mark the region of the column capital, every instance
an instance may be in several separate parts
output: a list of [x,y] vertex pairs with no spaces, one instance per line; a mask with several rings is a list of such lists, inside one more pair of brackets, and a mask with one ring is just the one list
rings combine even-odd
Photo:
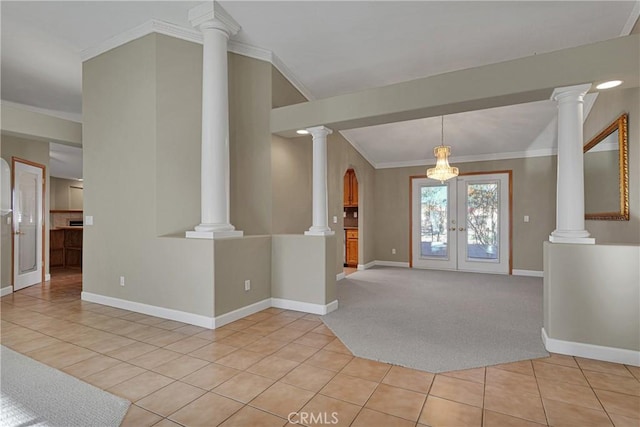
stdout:
[[333,132],[330,128],[323,126],[318,126],[314,127],[306,128],[307,131],[311,134],[313,138],[326,136],[332,133]]
[[201,29],[216,29],[225,32],[228,37],[232,36],[238,33],[241,27],[220,5],[217,1],[211,1],[193,8],[188,11],[188,18],[192,26]]
[[592,85],[591,83],[584,84],[564,87],[555,88],[552,94],[550,99],[557,101],[559,101],[562,99],[569,99],[573,98],[577,100],[581,100],[584,96],[590,89]]

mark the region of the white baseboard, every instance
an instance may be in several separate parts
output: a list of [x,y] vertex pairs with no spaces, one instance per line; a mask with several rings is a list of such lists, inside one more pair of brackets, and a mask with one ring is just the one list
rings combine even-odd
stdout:
[[81,298],[82,300],[132,311],[166,319],[178,321],[210,329],[215,328],[215,319],[210,317],[195,314],[177,310],[140,303],[86,292],[81,292]]
[[214,322],[214,328],[217,328],[263,310],[271,307],[271,298],[268,298],[261,301],[255,303],[215,317]]
[[358,264],[357,266],[357,270],[361,271],[364,270],[371,268],[376,265],[376,261],[371,261],[371,262],[364,264]]
[[10,294],[13,293],[13,286],[10,285],[3,288],[0,288],[0,297],[2,297]]
[[512,271],[512,275],[519,276],[538,277],[542,278],[543,276],[543,271],[528,270],[514,269]]
[[[325,305],[309,303],[277,298],[268,298],[258,302],[221,315],[213,318],[177,310],[140,303],[86,292],[81,292],[81,300],[123,309],[156,317],[178,321],[210,329],[214,329],[265,309],[272,307],[304,312],[313,314],[324,315],[336,310],[338,306],[337,300]],[[1,288],[2,296],[12,292],[12,286]]]
[[375,264],[373,265],[377,266],[398,267],[405,268],[409,268],[410,264],[407,262],[386,261],[381,260],[377,260],[372,262]]
[[344,279],[346,276],[344,272],[340,273],[339,272],[336,276],[336,281],[338,281]]
[[640,351],[601,346],[598,345],[567,341],[549,338],[544,328],[542,328],[542,338],[545,348],[550,352],[573,356],[576,356],[605,361],[636,366],[640,366]]
[[330,313],[338,308],[338,301],[336,300],[328,304],[324,305],[277,298],[271,298],[271,306],[277,308],[286,309],[320,315],[324,315]]
[[48,281],[52,280],[51,279],[51,275],[49,274],[45,274],[45,282]]

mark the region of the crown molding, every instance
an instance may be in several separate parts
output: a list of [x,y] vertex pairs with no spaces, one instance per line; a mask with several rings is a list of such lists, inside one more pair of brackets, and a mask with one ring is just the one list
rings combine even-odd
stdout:
[[640,16],[640,2],[634,1],[634,6],[619,36],[626,36],[630,34],[635,24]]
[[316,99],[311,92],[295,75],[280,59],[278,56],[272,53],[272,57],[271,62],[274,67],[297,89],[308,101],[312,101]]
[[[157,33],[195,43],[202,44],[203,40],[202,33],[194,29],[190,29],[166,22],[158,20],[151,20],[132,29],[117,35],[81,52],[80,55],[82,62],[89,60],[99,55],[129,42],[145,36],[152,33]],[[316,100],[311,92],[278,57],[271,51],[232,40],[228,42],[228,51],[237,54],[271,63],[275,68],[279,70],[288,81],[304,96],[309,100]]]
[[379,164],[378,164],[372,160],[361,146],[360,146],[355,142],[351,140],[345,135],[344,135],[342,131],[338,131],[339,134],[363,157],[374,169],[378,169],[379,168]]
[[267,62],[273,63],[273,54],[271,51],[253,46],[236,41],[230,40],[228,44],[228,51],[230,52],[249,57]]
[[[448,158],[451,163],[463,163],[515,159],[551,156],[557,154],[557,149],[553,148],[542,149],[513,152],[497,153],[478,155],[452,157]],[[435,161],[430,159],[420,159],[418,160],[395,162],[385,162],[379,163],[374,166],[375,169],[383,169],[407,167],[426,166],[430,166],[435,164]]]
[[153,32],[192,42],[199,44],[203,44],[203,37],[201,32],[194,29],[185,28],[180,26],[163,21],[157,20],[150,20],[150,29],[148,34]]

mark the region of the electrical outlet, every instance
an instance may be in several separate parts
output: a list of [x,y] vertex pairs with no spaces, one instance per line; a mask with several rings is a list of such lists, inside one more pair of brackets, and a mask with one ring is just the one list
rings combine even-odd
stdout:
[[244,287],[245,291],[249,291],[251,288],[251,281],[249,280],[245,280],[244,285]]
[[124,276],[120,276],[120,286],[125,286],[125,278]]
[[84,221],[84,225],[93,225],[93,216],[86,216]]
[[396,250],[394,247],[391,251],[392,254],[396,254]]
[[527,223],[529,222],[529,217],[530,216],[526,215],[524,217],[524,222]]
[[336,224],[337,224],[337,216],[333,216],[333,223]]

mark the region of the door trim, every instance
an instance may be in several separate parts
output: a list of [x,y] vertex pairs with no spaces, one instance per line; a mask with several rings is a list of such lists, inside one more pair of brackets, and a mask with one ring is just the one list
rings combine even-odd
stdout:
[[[41,227],[42,225],[41,237],[42,241],[41,250],[42,250],[41,257],[42,268],[41,269],[41,282],[45,282],[45,232],[47,223],[45,214],[46,210],[45,202],[46,178],[46,166],[42,164],[18,157],[12,156],[11,161],[11,185],[12,193],[15,191],[15,163],[22,163],[42,170],[42,192],[41,196],[42,222]],[[15,245],[16,231],[14,222],[12,219],[11,236],[11,273],[12,287],[15,292]],[[12,204],[14,199],[12,194]]]
[[[513,275],[513,170],[496,170],[494,171],[488,171],[474,172],[460,173],[459,176],[479,175],[502,174],[508,174],[508,206],[509,228],[508,233],[509,249],[508,274]],[[426,175],[411,175],[409,178],[409,267],[413,269],[413,225],[412,198],[413,180],[427,178]]]

